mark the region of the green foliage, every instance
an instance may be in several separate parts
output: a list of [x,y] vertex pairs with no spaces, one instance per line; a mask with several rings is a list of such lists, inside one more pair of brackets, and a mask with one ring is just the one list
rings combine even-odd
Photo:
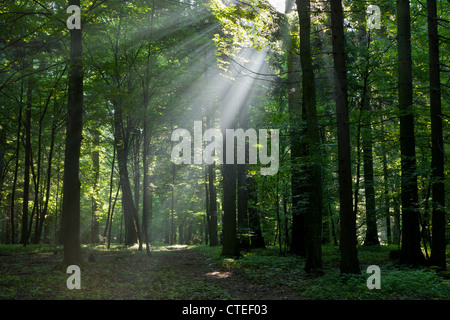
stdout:
[[[324,276],[312,276],[305,273],[303,269],[304,259],[293,256],[280,257],[277,248],[260,249],[245,253],[240,259],[221,258],[219,247],[213,248],[201,246],[195,248],[208,256],[211,262],[232,270],[238,270],[251,279],[267,286],[283,286],[296,290],[299,296],[305,299],[320,300],[432,300],[450,299],[450,283],[431,269],[412,269],[392,264],[388,260],[390,251],[396,247],[392,246],[362,247],[358,250],[362,273],[358,275],[339,273],[339,248],[332,246],[323,246],[324,262]],[[381,267],[381,289],[367,289],[367,280],[370,275],[365,273],[366,267],[373,264]]]

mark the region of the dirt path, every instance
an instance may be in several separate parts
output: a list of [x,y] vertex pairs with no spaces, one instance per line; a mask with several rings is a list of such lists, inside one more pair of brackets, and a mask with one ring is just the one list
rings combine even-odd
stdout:
[[[0,255],[0,299],[63,299],[93,299],[110,300],[121,299],[134,300],[139,299],[162,300],[190,300],[194,299],[209,300],[235,299],[240,300],[279,300],[284,299],[293,300],[300,299],[298,292],[285,285],[284,279],[272,276],[267,283],[260,279],[255,280],[239,268],[225,268],[213,263],[200,251],[184,246],[160,247],[151,257],[135,250],[102,250],[90,249],[84,252],[84,261],[81,265],[81,282],[82,290],[70,290],[65,286],[68,276],[62,263],[62,250],[44,250],[34,254],[18,251]],[[89,261],[89,255],[95,255],[93,261]]]
[[202,281],[216,285],[228,293],[232,299],[253,300],[260,300],[299,299],[298,295],[294,292],[286,288],[278,287],[274,287],[266,284],[262,284],[250,279],[237,270],[228,269],[209,264],[207,259],[201,252],[187,248],[171,248],[170,253],[160,257],[159,264],[166,264],[171,266],[176,274],[180,277],[186,277],[192,280]]

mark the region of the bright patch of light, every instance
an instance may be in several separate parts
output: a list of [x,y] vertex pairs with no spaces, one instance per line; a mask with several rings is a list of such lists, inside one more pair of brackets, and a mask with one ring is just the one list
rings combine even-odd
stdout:
[[278,12],[283,13],[285,12],[285,1],[287,0],[268,0],[268,1]]

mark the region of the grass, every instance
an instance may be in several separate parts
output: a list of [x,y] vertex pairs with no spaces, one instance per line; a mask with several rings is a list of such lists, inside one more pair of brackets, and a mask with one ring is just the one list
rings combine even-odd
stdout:
[[[339,271],[339,248],[334,246],[323,246],[323,267],[324,275],[320,276],[309,275],[303,270],[305,259],[290,255],[283,257],[279,256],[277,248],[260,249],[242,253],[239,259],[228,258],[220,256],[220,247],[211,248],[206,246],[199,246],[197,249],[203,252],[211,261],[226,268],[238,270],[255,281],[273,286],[285,286],[298,291],[300,298],[319,300],[325,299],[340,300],[433,300],[450,299],[450,282],[436,273],[432,268],[424,268],[414,269],[397,265],[389,260],[389,252],[398,248],[395,246],[363,247],[358,248],[358,256],[360,264],[361,274],[355,275],[341,275]],[[367,289],[367,279],[371,275],[366,272],[368,265],[379,265],[381,272],[381,289]]]
[[[304,258],[292,255],[280,256],[277,248],[258,249],[242,253],[242,257],[234,259],[220,256],[222,247],[210,247],[205,245],[191,246],[203,260],[180,261],[173,258],[173,247],[161,246],[152,246],[152,257],[146,257],[145,251],[114,245],[108,250],[102,246],[82,246],[84,261],[80,266],[82,270],[81,285],[83,290],[69,290],[65,287],[68,276],[62,262],[62,246],[31,245],[24,248],[20,245],[0,245],[0,299],[130,299],[134,300],[147,299],[192,299],[213,300],[236,299],[235,290],[240,285],[257,285],[267,289],[269,293],[274,292],[274,299],[288,297],[297,299],[334,300],[448,300],[450,296],[450,281],[440,276],[431,268],[412,269],[394,264],[389,258],[389,251],[398,248],[391,246],[369,247],[360,247],[358,251],[361,273],[357,275],[340,275],[339,270],[339,249],[334,246],[323,246],[323,267],[324,275],[320,276],[308,274],[304,271]],[[228,271],[239,276],[231,283],[229,279],[211,281],[200,273],[195,276],[185,270],[189,263],[194,265],[190,267],[196,269],[199,262],[205,270],[215,271],[219,270]],[[369,276],[366,272],[368,265],[378,265],[381,270],[381,289],[368,289],[366,283]],[[87,258],[90,254],[95,256],[95,263],[89,263]],[[185,252],[183,259],[188,260],[192,252]]]

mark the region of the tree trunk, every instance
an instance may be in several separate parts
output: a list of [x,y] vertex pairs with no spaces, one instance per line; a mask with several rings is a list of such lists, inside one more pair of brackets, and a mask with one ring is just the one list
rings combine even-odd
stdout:
[[93,184],[92,206],[91,235],[91,243],[97,243],[99,240],[99,232],[100,228],[98,219],[99,215],[99,203],[98,199],[99,195],[99,188],[100,164],[100,154],[99,150],[100,144],[100,131],[96,128],[92,130],[93,138],[93,145],[94,149],[92,153],[93,175],[94,175]]
[[418,190],[416,172],[415,138],[414,127],[414,118],[412,76],[411,43],[410,16],[410,11],[409,0],[397,0],[398,73],[398,95],[400,115],[400,137],[401,159],[401,194],[402,216],[402,245],[400,257],[400,262],[404,264],[416,265],[424,263],[424,259],[420,245],[420,236],[418,198]]
[[136,129],[134,137],[134,168],[133,172],[134,180],[134,193],[135,215],[135,222],[138,235],[139,245],[138,250],[142,252],[142,242],[143,238],[140,236],[141,230],[139,224],[139,219],[138,217],[140,201],[140,163],[139,159],[140,155],[140,129]]
[[[80,233],[80,194],[79,165],[82,136],[83,104],[83,82],[82,53],[82,33],[81,29],[72,29],[70,32],[71,41],[70,46],[70,63],[68,97],[66,142],[64,167],[63,188],[62,223],[62,232],[64,247],[64,263],[68,265],[77,265],[81,260]],[[80,6],[80,0],[69,0],[69,5],[75,5]]]
[[[239,256],[239,244],[237,240],[236,219],[236,165],[224,163],[223,166],[223,218],[222,222],[223,246],[221,255],[233,257]],[[226,139],[225,128],[223,134],[223,145],[226,146]],[[223,152],[223,159],[226,159],[226,148],[224,147]]]
[[429,58],[430,103],[431,123],[432,153],[432,197],[433,201],[432,224],[431,262],[442,269],[446,270],[446,251],[445,228],[446,224],[445,209],[445,195],[444,156],[443,133],[441,103],[440,75],[439,52],[439,42],[437,13],[436,0],[427,0],[428,20]]
[[292,221],[291,250],[295,255],[305,256],[305,235],[304,208],[307,201],[307,191],[306,182],[304,176],[304,168],[303,161],[306,156],[306,150],[302,138],[305,134],[303,126],[302,109],[300,87],[300,57],[296,53],[297,47],[292,38],[289,48],[287,65],[288,69],[288,99],[290,123],[291,165],[291,181]]
[[258,214],[257,197],[256,183],[251,175],[247,177],[248,202],[249,227],[252,233],[251,244],[251,248],[265,248],[265,243],[261,228],[260,217],[259,212]]
[[208,227],[209,234],[209,238],[210,246],[218,246],[217,225],[217,196],[216,187],[214,183],[215,181],[215,167],[214,163],[208,166],[208,177],[209,205],[210,219]]
[[387,161],[386,150],[383,150],[383,154],[382,158],[383,164],[383,176],[384,192],[383,199],[385,215],[386,227],[386,232],[387,244],[391,244],[392,242],[391,220],[390,207],[389,187]]
[[343,12],[341,0],[331,0],[331,20],[332,40],[334,61],[335,83],[336,108],[337,120],[338,142],[338,164],[339,186],[340,208],[340,222],[341,226],[340,235],[340,244],[341,258],[340,273],[360,273],[356,247],[357,243],[356,234],[356,218],[352,206],[352,179],[351,166],[350,141],[347,89],[346,67],[345,56],[345,42],[343,26]]
[[304,107],[307,133],[307,142],[309,159],[308,170],[309,201],[308,205],[308,209],[305,216],[305,241],[306,257],[305,268],[306,272],[322,269],[322,251],[321,247],[322,241],[322,187],[320,145],[320,134],[317,119],[315,81],[314,71],[312,66],[311,45],[310,37],[311,31],[310,8],[310,0],[297,0],[297,8],[299,16],[300,30],[300,57],[303,77],[302,78],[302,103]]
[[[11,244],[15,244],[16,240],[15,221],[15,197],[17,180],[19,164],[20,144],[21,131],[22,123],[22,103],[20,103],[19,110],[19,115],[17,127],[17,141],[16,150],[15,165],[13,181],[12,189],[11,194],[11,207],[10,216],[11,222],[10,220],[11,228]],[[24,89],[22,85],[21,92]],[[22,92],[21,93],[21,101],[22,99]]]
[[[248,162],[249,148],[248,141],[245,141],[245,164],[237,164],[237,173],[238,195],[238,206],[237,210],[238,216],[238,225],[240,245],[241,249],[245,250],[250,248],[249,230],[248,219],[248,200],[247,177]],[[239,127],[245,131],[248,129],[248,103],[244,103],[241,109],[239,120]]]
[[112,219],[111,220],[112,195],[113,190],[114,174],[115,163],[116,153],[116,149],[114,145],[113,150],[113,157],[111,167],[110,179],[109,186],[110,184],[109,191],[109,195],[108,208],[106,224],[105,229],[103,235],[104,239],[107,235],[108,229]]
[[[49,223],[44,221],[47,214],[50,195],[51,179],[51,175],[53,155],[56,131],[56,116],[55,114],[53,121],[51,135],[50,147],[48,157],[48,161],[46,185],[46,192],[44,206],[41,212],[40,227],[39,225],[38,234],[36,235],[37,243],[38,243],[42,233],[44,222],[46,225]],[[49,237],[44,237],[45,242],[49,242]]]
[[117,153],[117,160],[119,169],[120,183],[122,191],[122,203],[124,215],[125,235],[125,245],[129,246],[134,245],[137,241],[137,231],[135,222],[136,210],[134,203],[129,179],[128,168],[128,137],[125,136],[122,114],[123,114],[121,106],[117,103],[114,103],[115,108],[114,117],[114,128],[115,126],[114,134]]
[[25,247],[28,242],[28,217],[29,207],[28,209],[29,202],[30,176],[31,158],[32,154],[31,143],[31,117],[32,95],[32,78],[30,77],[28,81],[27,88],[27,105],[26,110],[25,129],[26,133],[25,150],[24,178],[23,191],[23,202],[22,221],[22,225],[21,242]]
[[143,237],[146,245],[146,249],[147,255],[150,255],[149,238],[148,232],[149,212],[151,212],[152,200],[151,195],[151,191],[149,189],[149,182],[148,165],[147,161],[149,153],[149,137],[147,119],[147,109],[149,101],[148,96],[148,86],[144,86],[144,106],[143,129],[143,153],[142,157],[143,167],[143,208],[142,217]]

